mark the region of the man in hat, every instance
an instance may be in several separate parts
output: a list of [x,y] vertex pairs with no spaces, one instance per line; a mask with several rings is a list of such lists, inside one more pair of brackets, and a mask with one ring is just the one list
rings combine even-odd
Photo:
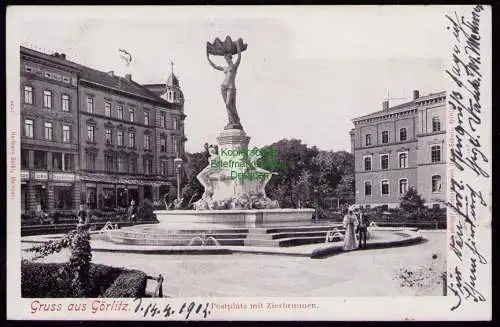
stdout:
[[368,225],[368,221],[366,215],[365,216],[361,207],[359,207],[357,215],[358,215],[358,219],[359,223],[358,227],[359,239],[359,248],[366,248],[367,230]]

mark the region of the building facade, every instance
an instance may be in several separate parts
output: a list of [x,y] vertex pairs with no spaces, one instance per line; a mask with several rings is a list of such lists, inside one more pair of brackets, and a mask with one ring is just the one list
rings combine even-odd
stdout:
[[[146,197],[155,202],[160,200],[164,193],[171,192],[176,188],[173,160],[178,156],[184,158],[184,116],[183,109],[184,99],[177,79],[172,73],[163,89],[163,94],[156,93],[134,81],[131,75],[118,76],[111,72],[103,72],[71,62],[62,54],[49,55],[21,47],[21,92],[23,136],[21,140],[22,158],[22,176],[23,210],[75,209],[84,201],[90,208],[109,209],[128,206],[132,199],[137,203]],[[176,81],[176,97],[170,96],[172,86],[168,86],[170,80]]]
[[355,158],[355,189],[356,203],[362,206],[371,207],[386,205],[390,207],[397,207],[400,203],[401,199],[410,187],[414,187],[422,196],[428,206],[444,206],[446,194],[446,96],[445,92],[435,93],[420,97],[419,91],[414,91],[412,101],[389,108],[388,100],[383,103],[383,110],[367,115],[353,119],[354,127],[350,132],[351,140],[351,148]]

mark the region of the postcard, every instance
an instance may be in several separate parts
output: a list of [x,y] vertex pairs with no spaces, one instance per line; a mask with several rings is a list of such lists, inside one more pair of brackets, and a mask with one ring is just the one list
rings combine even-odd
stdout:
[[7,10],[7,208],[7,318],[15,320],[228,320],[315,321],[492,320],[491,233],[492,185],[491,181],[492,47],[491,6],[477,4],[468,6],[50,6],[10,6]]

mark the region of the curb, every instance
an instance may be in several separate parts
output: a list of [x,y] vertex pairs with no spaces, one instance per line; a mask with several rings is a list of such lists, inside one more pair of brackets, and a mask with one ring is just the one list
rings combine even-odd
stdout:
[[[380,241],[376,242],[368,243],[366,249],[379,249],[384,248],[399,247],[409,245],[418,244],[426,239],[421,235],[414,235],[399,240],[387,241]],[[327,256],[340,254],[346,252],[352,252],[350,251],[344,251],[342,245],[336,245],[331,247],[318,249],[314,249],[310,257],[313,259],[319,259],[327,257]]]
[[147,250],[139,249],[141,250],[129,249],[112,249],[96,248],[92,248],[92,252],[103,252],[126,253],[136,253],[147,254],[167,254],[198,255],[229,254],[233,254],[233,251],[224,248],[220,249],[159,249],[155,249]]

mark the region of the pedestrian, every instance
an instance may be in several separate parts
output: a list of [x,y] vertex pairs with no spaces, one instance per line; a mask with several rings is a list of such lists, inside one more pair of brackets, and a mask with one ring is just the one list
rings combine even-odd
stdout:
[[367,217],[363,212],[362,208],[360,206],[358,213],[358,217],[359,223],[358,227],[359,237],[359,248],[366,248],[367,231],[368,223]]
[[83,205],[80,205],[79,212],[78,210],[77,216],[78,220],[78,224],[85,224],[87,216],[87,214],[86,210],[85,210]]
[[136,220],[137,208],[136,210],[135,202],[136,201],[132,200],[129,208],[128,211],[129,222],[130,222],[133,224],[135,224]]
[[344,228],[345,226],[344,245],[343,247],[345,251],[355,250],[354,249],[356,248],[355,229],[355,228],[358,223],[356,216],[353,214],[353,210],[349,209],[348,214],[344,216],[343,222]]

